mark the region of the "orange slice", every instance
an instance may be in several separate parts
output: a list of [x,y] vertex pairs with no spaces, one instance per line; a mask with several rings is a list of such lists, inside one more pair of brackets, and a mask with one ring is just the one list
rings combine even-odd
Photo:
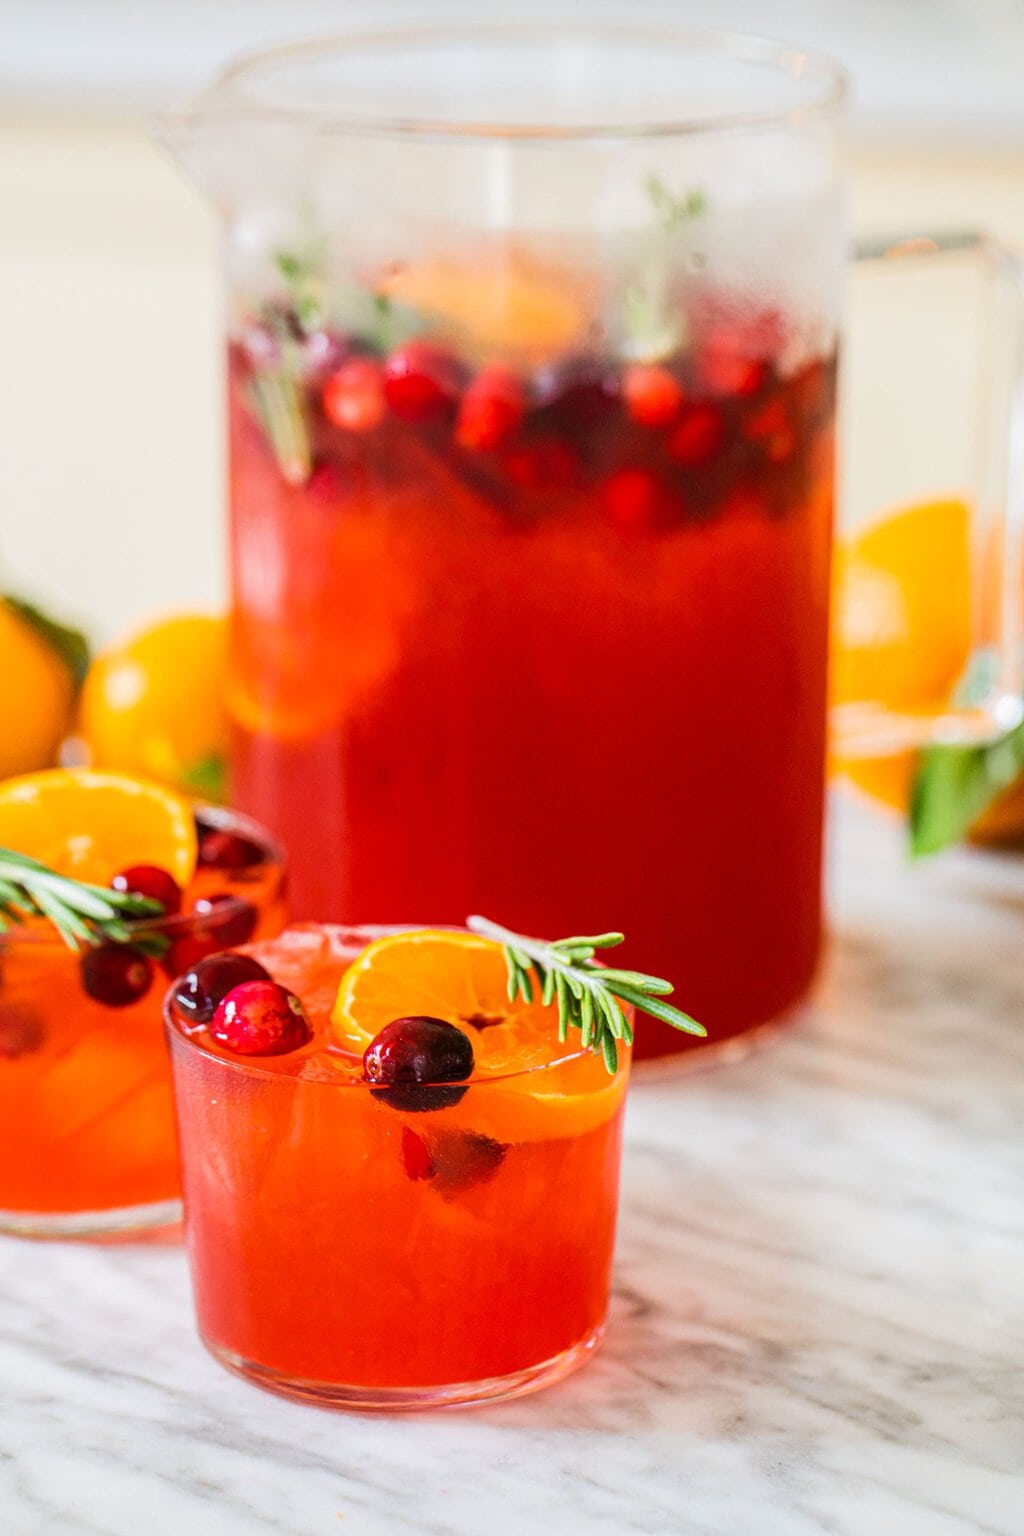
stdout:
[[421,313],[431,321],[433,328],[459,345],[489,356],[496,352],[519,357],[534,364],[564,353],[580,342],[593,309],[592,284],[585,274],[566,270],[519,251],[483,251],[469,259],[443,259],[401,267],[377,279],[378,292]]
[[330,1017],[337,1041],[347,1050],[361,1054],[376,1034],[393,1019],[420,1013],[444,1019],[462,1029],[472,1040],[475,1062],[473,1081],[481,1084],[480,1092],[468,1094],[455,1114],[504,1143],[578,1134],[604,1122],[618,1105],[626,1085],[624,1071],[612,1078],[592,1052],[580,1059],[580,1036],[574,1029],[564,1045],[557,1040],[557,1006],[508,1000],[506,964],[500,944],[459,931],[416,930],[384,936],[369,945],[343,975]]
[[126,775],[87,769],[53,769],[0,782],[0,845],[34,857],[64,876],[105,886],[116,873],[132,865],[152,864],[168,871],[183,888],[190,881],[196,864],[196,830],[189,801],[160,785]]

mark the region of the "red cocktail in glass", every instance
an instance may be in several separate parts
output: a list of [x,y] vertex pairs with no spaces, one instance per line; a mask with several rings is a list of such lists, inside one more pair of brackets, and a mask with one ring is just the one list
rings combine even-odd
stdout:
[[[396,1098],[364,1081],[362,1057],[339,1044],[327,1019],[344,972],[374,933],[307,924],[247,950],[305,1005],[312,1038],[283,1055],[241,1057],[222,1047],[167,999],[182,1154],[187,1228],[199,1330],[221,1363],[270,1389],[329,1405],[358,1408],[430,1407],[514,1395],[558,1378],[586,1359],[602,1333],[607,1304],[616,1214],[622,1110],[629,1052],[613,1076],[593,1053],[556,1040],[528,1042],[516,1067],[514,1038],[507,1070],[491,1071],[480,1060],[465,1085],[408,1090]],[[411,1013],[438,1008],[438,995],[410,983],[402,998]],[[504,1032],[496,1015],[486,1026],[490,1047]],[[462,1020],[478,1051],[485,1030]]]

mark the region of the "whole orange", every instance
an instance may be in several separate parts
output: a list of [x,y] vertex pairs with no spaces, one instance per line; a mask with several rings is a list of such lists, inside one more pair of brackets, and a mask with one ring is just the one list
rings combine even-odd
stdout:
[[[0,779],[50,766],[71,723],[76,686],[74,660],[60,644],[59,637],[73,634],[51,625],[41,615],[16,600],[0,597],[0,718],[4,723],[0,736]],[[86,648],[81,641],[82,658]]]
[[80,700],[79,728],[87,743],[93,765],[147,776],[179,788],[208,796],[215,792],[217,772],[222,768],[227,746],[227,720],[224,703],[226,620],[220,616],[198,613],[181,613],[157,620],[97,656],[88,672]]

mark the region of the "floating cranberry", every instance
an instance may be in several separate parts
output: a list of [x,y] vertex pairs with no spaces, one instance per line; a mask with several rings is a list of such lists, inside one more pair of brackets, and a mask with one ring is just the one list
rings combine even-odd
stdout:
[[201,959],[179,979],[173,993],[173,1001],[189,1021],[199,1024],[209,1022],[222,1000],[236,987],[245,982],[271,980],[269,972],[252,956],[221,951]]
[[368,432],[380,424],[385,413],[384,377],[380,364],[370,357],[355,357],[345,363],[327,379],[323,387],[321,398],[324,414],[333,425],[354,433]]
[[387,404],[395,416],[407,422],[425,422],[446,416],[454,407],[459,388],[459,371],[454,359],[434,343],[413,339],[396,348],[386,360],[383,373],[383,391]]
[[170,873],[156,865],[139,865],[129,867],[115,875],[109,884],[117,892],[136,895],[157,901],[163,906],[165,915],[173,915],[180,911],[181,903],[181,889]]
[[804,423],[812,428],[820,425],[830,417],[835,405],[835,371],[834,360],[827,363],[818,359],[807,364],[787,381],[796,409]]
[[769,400],[752,412],[743,425],[744,436],[759,447],[771,463],[782,463],[791,456],[796,446],[796,435],[789,412],[783,400],[777,397]]
[[560,364],[539,380],[539,390],[544,400],[542,414],[547,424],[559,432],[590,434],[607,425],[619,410],[619,378],[605,363],[597,359],[576,358]]
[[697,468],[710,462],[717,454],[725,442],[726,428],[722,410],[711,402],[698,402],[684,409],[681,418],[670,434],[667,445],[670,456],[686,468]]
[[139,1001],[148,991],[152,982],[153,968],[149,958],[126,945],[107,943],[88,949],[83,955],[80,964],[80,971],[83,988],[90,997],[107,1007],[116,1008],[129,1006]]
[[13,1059],[35,1052],[44,1044],[47,1030],[40,1015],[31,1005],[17,1001],[0,1002],[0,1058]]
[[667,426],[678,414],[684,400],[684,391],[676,377],[664,366],[634,364],[626,368],[623,379],[622,390],[628,413],[633,420],[645,426],[656,428]]
[[197,898],[193,905],[193,911],[197,918],[207,919],[201,926],[201,931],[216,938],[220,948],[233,948],[246,943],[254,934],[258,922],[259,912],[254,904],[229,892],[218,892],[207,896]]
[[420,1134],[408,1127],[403,1127],[401,1143],[401,1152],[403,1167],[408,1177],[414,1181],[426,1180],[432,1176],[434,1171],[433,1159],[427,1143]]
[[205,829],[200,824],[197,862],[200,867],[235,871],[249,868],[264,861],[264,851],[254,842],[238,834],[218,829]]
[[313,1037],[301,1002],[294,994],[271,980],[254,979],[239,983],[219,1001],[209,1025],[209,1033],[218,1043],[237,1054],[252,1056],[265,1056],[285,1054],[300,1048]]
[[422,1134],[404,1126],[401,1144],[402,1166],[410,1179],[430,1181],[444,1199],[451,1199],[493,1178],[507,1155],[508,1146],[482,1133],[455,1128],[438,1128]]
[[162,969],[171,981],[184,974],[203,959],[224,949],[225,945],[218,933],[197,925],[172,939],[171,944],[159,961]]
[[666,525],[682,513],[681,503],[677,506],[669,490],[655,474],[643,468],[622,468],[611,473],[600,487],[600,500],[607,520],[624,533],[637,533],[655,530]]
[[579,477],[579,460],[570,445],[556,438],[545,438],[523,446],[508,450],[503,457],[502,466],[506,477],[514,484],[525,490],[547,490],[568,489],[577,484]]
[[714,395],[731,395],[738,399],[748,399],[757,394],[768,377],[768,362],[739,353],[725,347],[708,344],[700,356],[700,382]]
[[316,382],[339,370],[345,360],[349,345],[345,339],[329,331],[321,329],[310,333],[304,340],[301,350],[302,372],[307,379]]
[[474,1058],[471,1042],[464,1032],[447,1021],[430,1016],[409,1016],[393,1020],[378,1033],[364,1054],[363,1069],[365,1080],[376,1085],[374,1095],[395,1108],[411,1112],[440,1109],[456,1104],[466,1092],[465,1087],[443,1087],[434,1085],[464,1082],[473,1072]]
[[525,398],[522,383],[513,371],[499,364],[492,364],[483,368],[468,387],[460,404],[455,431],[456,440],[464,447],[480,450],[494,449],[511,436],[522,422],[525,410]]

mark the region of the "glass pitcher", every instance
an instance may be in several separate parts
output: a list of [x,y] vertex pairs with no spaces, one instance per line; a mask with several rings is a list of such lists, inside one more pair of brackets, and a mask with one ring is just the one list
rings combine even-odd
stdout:
[[[398,29],[277,49],[248,57],[162,125],[166,142],[222,209],[226,223],[231,508],[233,791],[235,803],[271,826],[290,851],[295,916],[342,922],[461,924],[473,911],[545,937],[624,928],[630,965],[674,979],[681,1003],[707,1026],[712,1049],[786,1014],[810,986],[819,950],[836,354],[847,247],[838,146],[845,82],[833,64],[768,42],[656,27],[556,23]],[[653,1023],[639,1035],[637,1056],[695,1049],[694,1041]]]

